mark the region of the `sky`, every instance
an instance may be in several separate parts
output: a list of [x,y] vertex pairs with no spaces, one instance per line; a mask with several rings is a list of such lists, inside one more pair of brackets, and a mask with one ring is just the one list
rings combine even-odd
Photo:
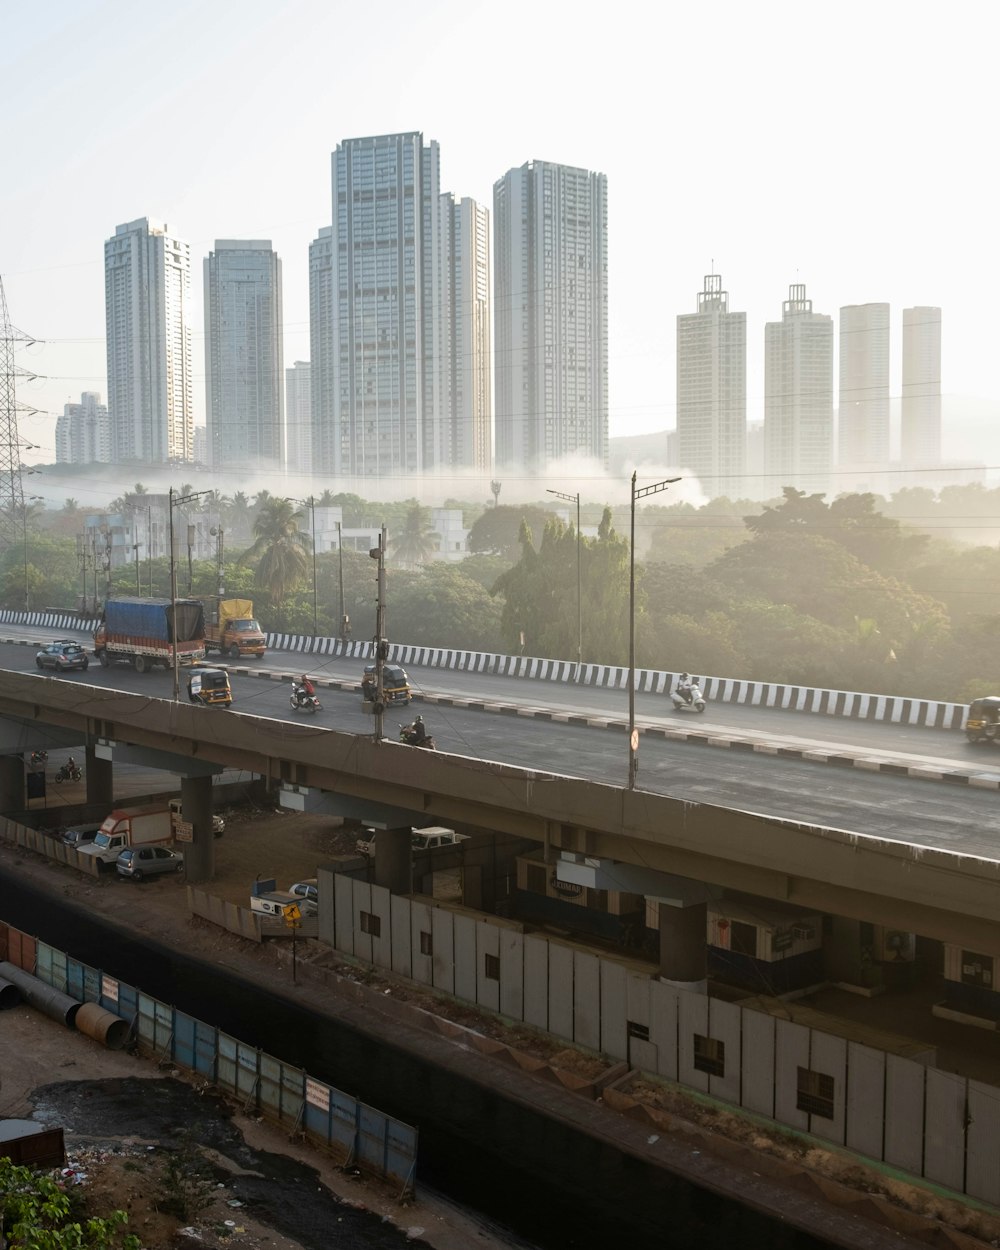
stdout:
[[762,419],[764,323],[778,318],[790,283],[804,282],[815,309],[835,316],[844,303],[891,303],[894,394],[898,394],[902,308],[923,303],[943,308],[942,390],[947,400],[975,396],[974,419],[944,430],[944,456],[1000,462],[1000,388],[995,377],[997,259],[994,52],[988,4],[844,0],[836,5],[720,0],[710,5],[512,1],[490,7],[451,0],[370,6],[333,0],[185,0],[44,0],[32,5],[9,2],[1,9],[0,84],[5,149],[0,177],[0,264],[12,323],[39,341],[16,357],[38,379],[18,384],[18,401],[40,411],[19,419],[25,463],[53,462],[55,417],[84,390],[105,391],[103,244],[119,223],[150,216],[191,244],[196,424],[204,421],[202,261],[219,238],[270,238],[284,265],[285,366],[308,358],[308,244],[330,220],[330,153],[343,138],[415,130],[441,145],[441,189],[492,206],[492,184],[510,168],[537,158],[601,171],[608,179],[610,436],[648,434],[674,426],[676,315],[694,310],[704,274],[720,273],[733,310],[747,312],[749,421]]

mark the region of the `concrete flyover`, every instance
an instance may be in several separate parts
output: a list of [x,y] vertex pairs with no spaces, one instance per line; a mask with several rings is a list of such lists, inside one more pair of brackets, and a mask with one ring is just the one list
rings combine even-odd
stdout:
[[189,765],[192,776],[215,764],[263,775],[271,784],[336,795],[348,814],[360,803],[388,805],[410,814],[415,824],[460,822],[536,840],[551,850],[604,861],[616,861],[855,919],[870,920],[976,950],[1000,949],[1000,863],[671,797],[459,756],[414,751],[399,744],[315,726],[216,710],[35,675],[0,671],[0,708],[4,717],[27,726],[56,726],[92,746],[100,741],[162,752]]

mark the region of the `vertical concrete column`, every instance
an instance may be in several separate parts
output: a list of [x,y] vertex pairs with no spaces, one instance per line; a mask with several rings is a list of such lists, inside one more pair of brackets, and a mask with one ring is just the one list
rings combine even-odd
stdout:
[[109,813],[114,806],[113,771],[113,760],[97,756],[94,746],[87,745],[85,749],[85,760],[84,767],[87,803],[99,805]]
[[678,987],[697,993],[707,993],[707,903],[699,903],[686,906],[672,906],[661,903],[659,908],[660,924],[660,979]]
[[403,895],[412,893],[412,829],[408,827],[377,830],[375,838],[374,883],[387,889],[393,894]]
[[182,842],[178,848],[184,855],[186,879],[192,884],[211,880],[214,875],[214,839],[212,829],[212,779],[210,775],[181,778],[181,800],[183,819],[193,827],[192,842]]
[[22,755],[1,755],[0,760],[0,814],[24,810],[26,805],[25,776],[25,767]]

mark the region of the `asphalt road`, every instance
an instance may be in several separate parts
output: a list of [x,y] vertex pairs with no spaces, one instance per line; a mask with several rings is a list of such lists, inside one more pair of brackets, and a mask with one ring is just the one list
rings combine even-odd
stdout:
[[[835,768],[829,765],[644,737],[639,748],[639,787],[678,797],[993,859],[1000,858],[1000,805],[996,791]],[[628,754],[624,732],[489,714],[457,707],[426,706],[423,713],[441,751],[617,784],[626,782]],[[886,725],[732,705],[711,706],[703,718],[667,712],[663,696],[639,695],[635,713],[640,724],[697,723],[699,729],[729,727],[741,734],[886,750],[905,756],[978,766],[995,774],[1000,770],[1000,755],[971,747],[960,733]],[[411,684],[421,691],[625,718],[625,692],[412,667]],[[234,711],[291,720],[288,682],[233,673]],[[140,675],[123,665],[104,670],[94,663],[87,672],[55,678],[171,698],[172,673],[161,671]],[[274,652],[250,670],[289,674],[305,670],[318,680],[360,680],[359,662]],[[319,689],[323,709],[309,723],[354,733],[370,733],[373,725],[356,692]],[[0,643],[0,666],[19,671],[34,671],[34,648]],[[409,713],[388,711],[384,731],[392,734]]]

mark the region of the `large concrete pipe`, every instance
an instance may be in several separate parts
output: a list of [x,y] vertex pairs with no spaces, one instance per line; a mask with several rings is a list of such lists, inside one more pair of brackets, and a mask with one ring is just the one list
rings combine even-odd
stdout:
[[101,1043],[111,1050],[121,1049],[127,1041],[130,1029],[129,1022],[106,1010],[96,1003],[89,1002],[81,1005],[75,1017],[75,1026],[78,1031]]
[[19,989],[29,1004],[54,1019],[62,1021],[67,1027],[72,1028],[81,1004],[74,999],[50,987],[34,976],[8,962],[0,962],[0,978],[10,982]]
[[8,980],[0,979],[0,1010],[15,1007],[22,1001],[22,995],[18,987]]

